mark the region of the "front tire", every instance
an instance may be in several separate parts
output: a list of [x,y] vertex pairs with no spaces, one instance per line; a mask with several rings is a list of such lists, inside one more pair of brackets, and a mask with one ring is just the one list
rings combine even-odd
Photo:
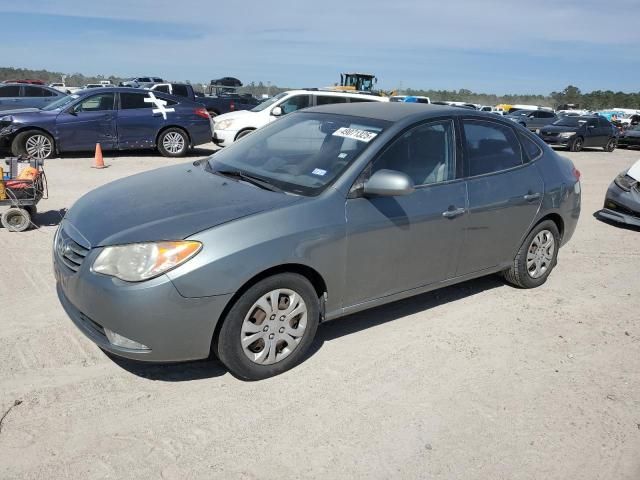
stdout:
[[157,149],[163,156],[175,158],[185,156],[186,153],[189,147],[189,138],[185,131],[179,128],[169,128],[163,131],[159,136],[157,142]]
[[603,148],[605,152],[612,152],[616,149],[617,145],[617,142],[615,138],[611,138]]
[[218,336],[214,341],[215,350],[220,360],[235,377],[247,380],[258,380],[274,376],[284,372],[297,365],[304,356],[314,338],[319,322],[319,300],[315,289],[305,277],[292,273],[283,273],[261,280],[246,291],[234,304],[224,320]]
[[570,151],[573,152],[581,152],[584,146],[584,139],[581,137],[577,137],[571,142],[570,147]]
[[503,273],[507,282],[519,288],[535,288],[545,283],[551,272],[557,263],[557,257],[560,244],[560,235],[556,224],[550,220],[546,220],[537,225],[529,234],[518,251],[510,269]]
[[16,135],[12,142],[11,147],[12,154],[15,156],[27,155],[34,158],[44,160],[52,157],[54,153],[54,139],[48,134],[39,130],[27,130]]

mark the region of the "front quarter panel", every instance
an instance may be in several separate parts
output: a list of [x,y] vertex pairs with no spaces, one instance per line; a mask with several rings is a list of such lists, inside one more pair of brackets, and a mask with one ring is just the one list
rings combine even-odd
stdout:
[[338,309],[341,304],[344,278],[345,252],[345,236],[344,197],[337,192],[330,189],[321,196],[307,199],[287,207],[250,216],[214,228],[189,237],[203,243],[203,251],[190,262],[168,274],[181,295],[188,297],[202,297],[234,293],[255,276],[271,268],[287,264],[300,264],[311,268],[320,274],[327,286],[329,297],[326,310]]

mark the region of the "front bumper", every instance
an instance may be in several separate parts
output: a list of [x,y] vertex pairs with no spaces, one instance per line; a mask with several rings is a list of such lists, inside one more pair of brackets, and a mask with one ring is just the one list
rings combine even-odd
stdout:
[[227,146],[233,143],[238,132],[239,131],[233,130],[213,130],[213,142],[217,145],[223,147]]
[[[95,249],[90,251],[79,270],[75,272],[68,268],[54,251],[54,268],[58,297],[64,309],[76,326],[91,340],[101,348],[119,356],[136,360],[159,362],[172,362],[202,359],[209,357],[211,342],[215,327],[232,295],[226,295],[198,298],[186,298],[181,296],[169,278],[165,275],[141,283],[129,283],[110,277],[90,272],[90,267],[101,249]],[[148,347],[148,350],[129,349],[114,345],[109,341],[104,331],[105,328]]]
[[622,137],[618,137],[617,144],[618,142],[618,146],[640,146],[640,137],[632,137],[620,136]]
[[640,227],[640,191],[633,189],[628,192],[617,186],[614,181],[610,186],[606,195],[603,209],[597,213],[602,218],[613,221],[618,223]]
[[556,145],[567,146],[573,138],[573,137],[566,138],[562,138],[559,136],[554,136],[540,135],[541,139],[546,143],[550,145]]

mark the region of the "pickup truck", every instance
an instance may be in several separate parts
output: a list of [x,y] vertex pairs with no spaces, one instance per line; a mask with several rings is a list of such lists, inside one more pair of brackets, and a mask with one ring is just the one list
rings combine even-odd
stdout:
[[196,94],[192,85],[183,83],[163,83],[154,85],[149,89],[159,91],[173,95],[188,98],[203,105],[212,117],[229,112],[243,110],[248,110],[253,108],[261,102],[250,95],[243,95],[235,93],[230,93],[214,96],[210,95]]

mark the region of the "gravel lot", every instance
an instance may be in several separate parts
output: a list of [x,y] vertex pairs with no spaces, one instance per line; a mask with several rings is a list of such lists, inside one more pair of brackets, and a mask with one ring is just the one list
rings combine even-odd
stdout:
[[[560,252],[559,265],[543,288],[526,291],[511,288],[496,277],[484,278],[352,316],[321,326],[312,354],[301,366],[279,377],[251,384],[238,381],[213,360],[165,367],[112,360],[78,332],[56,301],[49,249],[60,214],[80,196],[99,185],[124,176],[176,162],[143,153],[106,158],[107,170],[93,170],[90,158],[72,157],[47,162],[51,198],[40,203],[39,229],[19,234],[0,229],[1,275],[0,280],[0,416],[19,400],[0,424],[0,479],[183,478],[427,478],[450,479],[639,479],[640,470],[640,232],[599,222],[591,215],[601,208],[606,188],[615,175],[640,157],[640,152],[618,150],[611,154],[596,150],[570,155],[583,177],[583,213],[573,240]],[[207,155],[212,149],[201,148],[184,162]]]

